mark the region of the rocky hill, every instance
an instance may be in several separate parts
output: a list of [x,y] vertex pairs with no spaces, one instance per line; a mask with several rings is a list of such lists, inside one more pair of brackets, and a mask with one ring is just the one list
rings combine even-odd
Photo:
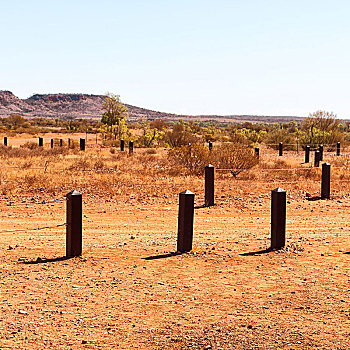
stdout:
[[[104,95],[74,94],[36,94],[27,99],[21,99],[16,96],[10,91],[0,91],[0,117],[5,117],[16,113],[28,118],[36,117],[59,118],[101,118],[102,112],[102,107],[105,97]],[[171,120],[180,120],[178,119],[203,121],[206,120],[213,120],[225,122],[241,122],[245,121],[258,122],[287,122],[291,120],[299,120],[303,119],[299,117],[277,116],[258,116],[232,115],[228,116],[210,115],[201,115],[197,116],[179,115],[155,111],[126,104],[128,110],[130,119],[143,119],[152,120],[156,119]]]
[[[77,118],[100,118],[102,114],[102,107],[105,97],[104,95],[72,94],[36,94],[27,99],[21,99],[16,96],[11,91],[0,91],[0,117],[4,117],[16,113],[26,117],[44,117],[55,118],[59,117],[64,118],[70,117]],[[126,104],[129,114],[132,119],[138,119],[142,118],[151,119],[155,119],[159,118],[166,119],[172,119],[187,118],[187,116],[180,116],[173,114],[158,112]]]

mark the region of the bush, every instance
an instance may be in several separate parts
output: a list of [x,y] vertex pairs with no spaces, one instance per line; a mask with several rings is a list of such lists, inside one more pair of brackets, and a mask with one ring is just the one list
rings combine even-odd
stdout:
[[37,142],[29,141],[24,144],[20,146],[23,148],[32,149],[30,150],[38,149],[39,147],[38,143]]
[[244,170],[249,169],[253,167],[258,164],[259,160],[256,156],[252,148],[245,146],[241,144],[233,143],[227,143],[213,149],[213,153],[211,158],[211,162],[215,167],[225,169],[230,169],[231,174],[235,177]]
[[205,166],[209,163],[209,152],[208,148],[202,145],[198,144],[196,145],[188,145],[177,147],[169,151],[168,157],[173,166],[180,166],[185,168],[188,173],[196,175],[202,175],[204,171]]
[[171,147],[178,147],[182,146],[187,145],[190,143],[193,144],[198,143],[198,139],[195,135],[190,132],[186,131],[184,125],[180,123],[173,125],[173,130],[171,131],[166,132],[164,136],[164,141]]
[[296,150],[296,144],[297,142],[296,135],[288,132],[288,130],[280,129],[276,130],[274,130],[266,134],[264,141],[270,147],[277,150],[280,142],[283,142],[283,149],[286,150]]
[[231,143],[226,143],[216,147],[210,152],[207,147],[199,144],[190,146],[188,145],[175,148],[169,151],[168,155],[169,159],[173,166],[180,166],[185,168],[188,173],[196,175],[202,175],[204,172],[205,166],[210,163],[219,168],[230,169],[231,174],[235,177],[244,170],[249,169],[257,165],[259,161],[252,148],[238,143],[235,144]]

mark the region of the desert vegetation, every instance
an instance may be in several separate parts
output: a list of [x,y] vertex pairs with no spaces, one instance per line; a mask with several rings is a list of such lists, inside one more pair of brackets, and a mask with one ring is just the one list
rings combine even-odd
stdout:
[[[100,120],[45,120],[14,117],[1,119],[3,135],[9,143],[0,147],[0,196],[1,216],[0,266],[2,273],[0,336],[1,347],[15,349],[87,349],[111,348],[132,349],[266,349],[334,348],[345,349],[349,347],[349,233],[346,227],[350,197],[349,125],[328,114],[315,114],[300,124],[293,122],[285,124],[239,124],[149,121],[131,122],[125,119],[118,130]],[[74,189],[83,194],[83,256],[71,259],[65,259],[65,195]],[[179,193],[187,189],[195,193],[194,245],[191,252],[175,256]],[[268,251],[270,240],[271,191],[278,186],[287,191],[287,226],[286,247],[277,251]],[[303,146],[310,145],[314,152],[322,141],[324,145],[324,161],[331,164],[331,200],[318,200],[322,169],[313,165],[313,151],[309,162],[305,164]],[[210,163],[215,166],[215,206],[204,207],[204,167]],[[127,144],[131,139],[136,145],[133,154],[129,154]],[[79,149],[79,138],[86,138],[86,151]],[[120,136],[125,139],[126,151],[120,151]],[[336,142],[341,142],[341,155],[336,155]],[[283,156],[279,156],[278,145],[284,143]],[[38,137],[44,137],[44,146],[39,148]],[[254,151],[259,146],[259,157]],[[214,146],[209,150],[209,140]]]

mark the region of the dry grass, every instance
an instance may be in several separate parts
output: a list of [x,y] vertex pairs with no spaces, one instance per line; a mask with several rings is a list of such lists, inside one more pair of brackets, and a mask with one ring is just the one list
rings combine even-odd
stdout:
[[[332,201],[306,201],[306,191],[312,196],[319,195],[321,169],[303,164],[303,154],[287,153],[281,158],[272,150],[262,152],[260,164],[234,178],[229,172],[216,172],[216,206],[203,209],[204,180],[202,176],[185,175],[183,169],[174,170],[167,161],[167,150],[159,149],[151,151],[136,149],[133,157],[116,149],[114,153],[90,143],[86,152],[69,151],[58,153],[34,149],[24,154],[6,148],[1,155],[0,184],[2,205],[1,218],[3,232],[0,247],[2,295],[1,301],[0,346],[9,349],[189,349],[274,349],[349,348],[348,283],[349,234],[346,226],[349,203],[349,183],[338,179],[348,176],[347,159],[324,154],[332,166]],[[65,203],[9,206],[3,203],[23,204],[63,196],[73,188],[82,192],[84,204],[83,215],[83,257],[60,261],[65,249],[65,227],[29,232],[31,228],[63,223],[65,219]],[[162,259],[147,259],[176,250],[177,196],[183,189],[191,189],[196,195],[194,247],[191,253]],[[287,247],[281,251],[257,254],[269,246],[270,191],[279,186],[287,190]],[[11,230],[24,228],[28,231],[15,233]]]
[[[176,197],[178,193],[185,189],[189,189],[196,193],[202,193],[204,188],[203,175],[195,176],[188,173],[184,167],[175,167],[169,162],[166,149],[136,149],[134,155],[130,156],[127,151],[121,152],[117,149],[102,148],[92,144],[83,152],[65,147],[52,149],[46,144],[45,148],[33,147],[0,147],[0,156],[2,161],[0,191],[7,195],[17,195],[29,193],[38,193],[51,196],[63,196],[73,188],[87,195],[92,196],[113,198],[117,200],[125,201],[131,198],[138,201],[154,202],[159,197]],[[320,188],[321,168],[313,168],[312,158],[310,164],[304,164],[304,153],[286,152],[283,157],[278,157],[275,150],[265,149],[261,152],[259,164],[250,169],[241,173],[235,178],[227,171],[217,171],[216,179],[216,189],[218,193],[228,191],[233,195],[240,195],[239,191],[244,191],[249,195],[256,196],[261,192],[265,193],[274,188],[280,186],[292,193],[298,193],[302,190],[311,193],[318,193]],[[350,178],[348,156],[336,157],[325,152],[325,161],[329,161],[332,165],[332,192],[340,194],[346,192],[346,185]],[[240,184],[240,190],[235,187]]]

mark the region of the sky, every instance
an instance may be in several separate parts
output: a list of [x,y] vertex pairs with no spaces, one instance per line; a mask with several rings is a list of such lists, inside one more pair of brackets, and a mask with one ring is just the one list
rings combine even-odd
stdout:
[[176,0],[127,0],[72,0],[48,1],[0,0],[0,90],[9,90],[22,99],[37,93],[59,93],[119,94],[122,102],[163,112],[193,115],[266,115],[305,116],[318,110],[334,112],[339,118],[350,118],[350,101],[348,88],[350,80],[350,1],[328,0]]

